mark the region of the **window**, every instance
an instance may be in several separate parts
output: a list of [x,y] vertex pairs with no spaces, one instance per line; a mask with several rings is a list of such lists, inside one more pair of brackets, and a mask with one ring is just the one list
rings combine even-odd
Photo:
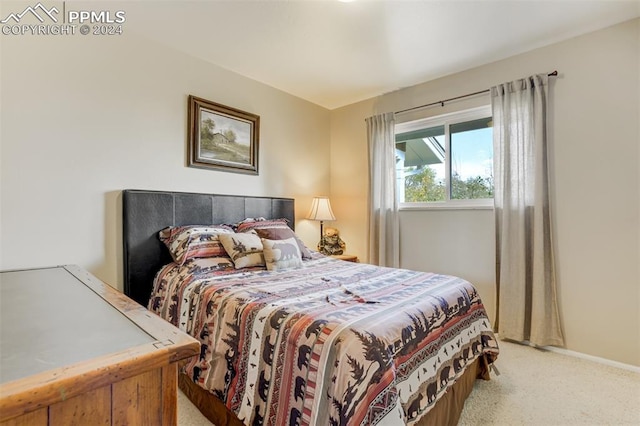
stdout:
[[493,205],[493,143],[491,110],[489,106],[395,125],[397,190],[398,200],[402,207],[421,206],[443,206],[447,207],[488,206]]

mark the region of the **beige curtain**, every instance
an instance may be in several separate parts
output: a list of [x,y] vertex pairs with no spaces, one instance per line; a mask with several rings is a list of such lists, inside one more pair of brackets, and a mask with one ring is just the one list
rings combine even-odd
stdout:
[[498,307],[497,319],[498,331],[501,338],[529,342],[539,346],[551,345],[562,346],[564,342],[559,321],[550,217],[547,148],[547,119],[548,75],[536,75],[527,78],[499,85],[491,89],[494,137],[494,162],[497,263]]
[[386,113],[366,118],[369,158],[369,263],[384,266],[399,267],[399,238],[398,205],[396,197],[395,158],[395,142],[394,119],[393,113]]

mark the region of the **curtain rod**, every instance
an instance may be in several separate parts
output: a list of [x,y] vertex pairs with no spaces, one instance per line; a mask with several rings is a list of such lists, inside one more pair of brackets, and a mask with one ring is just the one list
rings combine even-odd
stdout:
[[[399,111],[394,112],[394,114],[402,113],[414,110],[428,107],[438,105],[444,106],[444,104],[451,101],[473,96],[485,93],[489,93],[490,89],[486,89],[484,90],[475,92],[455,97],[427,104],[414,107]],[[558,74],[557,70],[556,70],[548,74],[549,78],[550,77],[559,75]]]

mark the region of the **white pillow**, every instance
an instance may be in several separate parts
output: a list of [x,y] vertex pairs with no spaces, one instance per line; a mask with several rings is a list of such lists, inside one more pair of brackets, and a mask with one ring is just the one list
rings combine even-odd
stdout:
[[282,269],[302,266],[302,255],[296,239],[292,237],[292,238],[280,240],[276,240],[262,239],[263,251],[266,264],[268,270],[273,271]]
[[257,235],[249,234],[239,234],[220,234],[219,239],[227,253],[233,261],[236,269],[238,269],[255,266],[265,266],[265,261],[263,251],[263,247],[260,239]]

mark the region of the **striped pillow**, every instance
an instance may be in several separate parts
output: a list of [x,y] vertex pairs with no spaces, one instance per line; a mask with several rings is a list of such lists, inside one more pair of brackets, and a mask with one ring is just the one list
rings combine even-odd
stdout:
[[174,261],[179,265],[183,265],[186,260],[193,258],[221,257],[229,257],[217,236],[221,234],[229,234],[234,232],[229,226],[223,225],[189,225],[187,226],[168,227],[159,232],[159,238],[167,247]]

